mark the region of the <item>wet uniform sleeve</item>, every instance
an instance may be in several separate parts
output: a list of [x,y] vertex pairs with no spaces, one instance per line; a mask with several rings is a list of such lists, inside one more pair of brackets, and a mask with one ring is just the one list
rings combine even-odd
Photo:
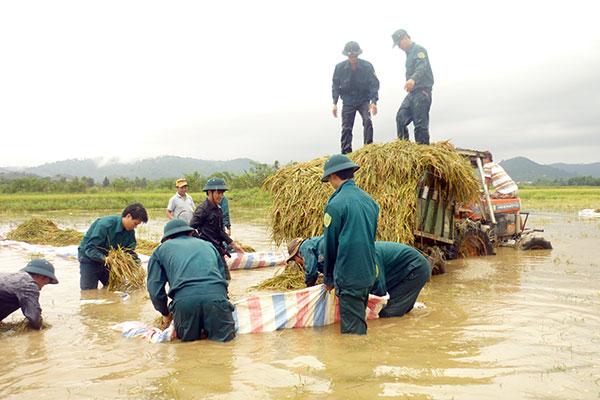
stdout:
[[147,289],[154,308],[164,316],[170,315],[167,303],[167,294],[165,290],[165,285],[167,282],[166,272],[160,261],[157,250],[152,255],[149,261],[148,266]]
[[423,49],[420,49],[415,55],[414,65],[415,69],[413,73],[409,78],[415,80],[415,84],[420,83],[428,69],[429,63],[427,52]]
[[223,225],[228,229],[232,228],[231,227],[230,217],[229,210],[228,202],[227,198],[223,197],[223,199],[221,202],[221,207],[223,215]]
[[317,280],[318,276],[318,260],[315,256],[314,252],[307,248],[305,251],[300,250],[301,255],[304,260],[305,268],[305,282],[307,287],[314,286]]
[[338,240],[341,229],[341,222],[340,213],[332,206],[328,205],[326,209],[324,220],[324,242],[323,246],[324,252],[324,264],[323,266],[324,282],[327,286],[334,287],[334,280],[333,276],[339,242]]
[[90,234],[89,238],[84,249],[84,252],[86,256],[95,261],[103,263],[108,251],[109,244],[108,231],[108,227],[101,223],[97,223],[93,228],[93,230]]
[[337,105],[340,95],[340,87],[341,83],[340,79],[340,74],[338,66],[336,66],[334,72],[332,82],[333,80],[332,87],[332,92],[333,104]]
[[[29,321],[30,327],[34,329],[40,329],[42,325],[43,320],[41,315],[42,311],[39,302],[39,290],[36,290],[32,285],[28,284],[21,290],[17,292],[18,300],[23,314]],[[38,285],[34,281],[33,285]]]
[[380,83],[377,77],[373,66],[371,64],[369,67],[369,96],[370,102],[376,104],[378,100],[378,92],[380,85]]
[[132,256],[136,263],[140,264],[141,262],[135,250],[137,243],[135,236],[135,232],[133,231],[131,232],[126,232],[128,233],[125,237],[122,243],[120,243],[122,247],[124,247],[126,252]]
[[193,228],[197,230],[198,230],[201,225],[203,224],[206,217],[205,213],[203,208],[201,207],[202,203],[196,208],[194,212],[189,225]]

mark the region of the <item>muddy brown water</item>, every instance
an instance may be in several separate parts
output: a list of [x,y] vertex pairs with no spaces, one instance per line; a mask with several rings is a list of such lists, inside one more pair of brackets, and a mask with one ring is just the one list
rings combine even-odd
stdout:
[[[152,344],[140,339],[127,339],[108,327],[127,320],[151,321],[157,316],[145,292],[132,293],[128,299],[101,289],[82,293],[79,289],[78,263],[73,259],[53,258],[60,284],[46,286],[41,293],[43,316],[53,326],[45,331],[0,336],[0,398],[113,399],[203,398],[210,399],[361,399],[386,398],[440,399],[600,399],[600,222],[566,215],[538,213],[530,217],[530,226],[545,228],[544,237],[552,242],[554,250],[523,252],[501,247],[497,255],[449,262],[444,275],[434,276],[418,298],[428,306],[404,317],[368,321],[368,336],[340,336],[338,324],[317,328],[293,329],[267,333],[239,335],[228,344],[205,342]],[[247,288],[274,274],[276,267],[232,272],[231,297],[235,300],[249,295]],[[260,250],[273,250],[264,225],[234,224],[234,237]],[[0,246],[0,272],[17,271],[28,261],[27,252]],[[97,215],[51,215],[63,227],[85,229]],[[156,240],[161,235],[165,219],[156,219],[137,233],[143,238]],[[0,215],[0,232],[5,232],[20,222],[17,217]],[[106,304],[82,304],[81,300],[106,299]],[[6,320],[19,321],[22,316],[18,310]]]

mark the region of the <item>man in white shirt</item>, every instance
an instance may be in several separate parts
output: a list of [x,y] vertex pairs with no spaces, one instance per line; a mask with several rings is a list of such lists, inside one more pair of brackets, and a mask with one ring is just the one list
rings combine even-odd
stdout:
[[493,193],[489,193],[491,198],[518,198],[518,188],[516,184],[499,164],[493,163],[493,158],[491,153],[488,150],[483,160],[484,166],[483,166],[485,181],[489,192],[490,182],[496,191]]
[[182,178],[177,180],[176,183],[177,192],[169,201],[166,211],[167,217],[170,219],[183,219],[189,224],[193,214],[195,207],[192,197],[188,194],[187,195],[188,185],[186,179]]

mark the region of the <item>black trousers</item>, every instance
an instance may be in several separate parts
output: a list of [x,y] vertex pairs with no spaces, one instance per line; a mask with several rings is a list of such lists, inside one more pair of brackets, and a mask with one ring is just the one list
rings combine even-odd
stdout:
[[373,142],[373,126],[369,109],[370,102],[368,101],[355,105],[349,105],[343,104],[342,111],[342,121],[341,144],[341,153],[346,154],[352,152],[352,139],[353,137],[352,132],[357,111],[361,116],[363,124],[363,134],[364,144],[368,144]]
[[397,137],[404,140],[409,140],[408,125],[413,121],[414,129],[415,142],[422,144],[429,144],[429,113],[431,105],[431,94],[421,90],[412,90],[404,99],[396,115]]

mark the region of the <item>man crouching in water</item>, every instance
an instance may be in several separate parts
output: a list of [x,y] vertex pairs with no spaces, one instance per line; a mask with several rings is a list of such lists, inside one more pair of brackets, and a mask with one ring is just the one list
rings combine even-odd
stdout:
[[[177,337],[182,341],[192,341],[207,338],[214,341],[223,342],[231,341],[235,336],[235,325],[232,313],[234,308],[228,299],[227,292],[228,285],[221,257],[213,245],[208,242],[192,236],[194,231],[183,219],[173,219],[166,224],[160,246],[153,252],[148,265],[147,289],[154,308],[162,314],[164,325],[173,320]],[[168,296],[165,290],[165,283],[169,284]],[[167,305],[167,296],[171,298],[171,302]]]

